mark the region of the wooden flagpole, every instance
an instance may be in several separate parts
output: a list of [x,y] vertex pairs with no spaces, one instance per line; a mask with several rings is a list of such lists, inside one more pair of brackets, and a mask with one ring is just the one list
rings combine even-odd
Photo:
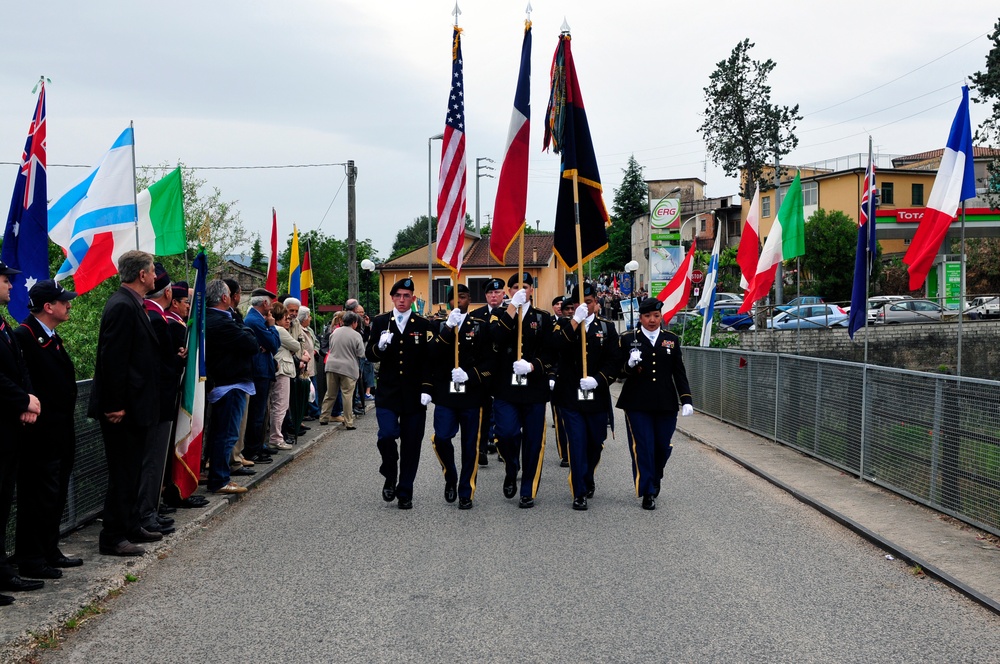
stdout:
[[[579,304],[584,304],[584,276],[580,219],[579,210],[579,198],[577,172],[573,171],[573,180],[574,210],[577,260],[578,280]],[[586,338],[586,320],[580,325],[583,329],[580,335],[581,339],[582,363],[582,373],[584,378],[588,376]]]

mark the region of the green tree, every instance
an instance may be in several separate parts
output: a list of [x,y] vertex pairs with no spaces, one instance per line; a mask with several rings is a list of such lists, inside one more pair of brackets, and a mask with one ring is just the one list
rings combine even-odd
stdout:
[[[990,104],[991,114],[984,119],[975,132],[974,140],[979,144],[996,146],[1000,145],[1000,19],[989,36],[992,46],[986,58],[986,68],[974,74],[971,78],[976,94],[973,100],[977,103]],[[1000,207],[1000,155],[995,154],[988,165],[988,184],[985,198],[993,209]]]
[[[310,306],[315,310],[315,304],[330,305],[342,304],[347,300],[348,274],[348,246],[346,241],[315,231],[300,232],[299,239],[300,258],[304,253],[308,244],[314,285],[310,295]],[[369,294],[372,308],[377,306],[378,275],[358,268],[359,294],[362,304],[365,304],[365,294]],[[290,233],[283,250],[279,255],[279,264],[283,266],[278,273],[279,290],[287,293],[289,268],[292,237]],[[357,259],[359,263],[366,258],[379,262],[379,258],[374,250],[370,238],[357,243]]]
[[736,45],[728,59],[719,62],[711,75],[709,84],[704,90],[706,104],[705,119],[699,130],[705,142],[708,153],[714,164],[721,166],[727,176],[735,177],[745,170],[740,193],[747,200],[752,198],[757,183],[764,185],[762,174],[765,166],[786,155],[797,146],[798,140],[794,133],[797,122],[803,118],[798,112],[799,107],[780,106],[771,103],[771,89],[766,80],[776,65],[772,60],[758,61],[750,59],[749,51],[755,46],[747,38]]
[[268,265],[264,257],[262,249],[260,234],[257,233],[251,249],[250,266],[253,269],[266,273]]
[[[390,253],[389,260],[419,248],[427,246],[428,228],[428,215],[422,215],[414,219],[410,225],[398,231]],[[437,225],[438,221],[436,217],[431,217],[431,232],[432,242],[437,240]],[[467,212],[465,220],[465,227],[468,231],[474,228],[474,220]]]
[[[850,301],[854,276],[854,269],[857,241],[857,224],[842,211],[827,211],[820,208],[809,219],[805,226],[805,242],[807,250],[802,259],[802,266],[812,276],[808,290],[814,294],[823,296],[829,302]],[[872,277],[872,283],[878,283],[878,273]]]
[[616,189],[611,212],[611,223],[608,229],[608,249],[594,259],[594,268],[601,273],[621,271],[626,263],[632,259],[631,248],[631,229],[634,219],[647,211],[648,188],[643,178],[643,167],[635,160],[634,155],[629,158],[626,168],[622,169],[623,175],[621,185]]

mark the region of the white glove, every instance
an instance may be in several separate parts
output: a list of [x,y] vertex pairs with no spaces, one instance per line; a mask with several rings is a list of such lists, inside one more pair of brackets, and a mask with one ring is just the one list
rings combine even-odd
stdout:
[[692,415],[694,411],[693,406],[689,404],[683,404],[681,411],[681,416],[686,417]]
[[422,406],[426,406],[431,403],[432,399],[431,395],[426,393],[421,393],[420,398],[420,402]]
[[460,367],[452,369],[452,381],[456,383],[463,383],[467,382],[469,377],[466,371]]
[[636,348],[631,350],[628,360],[628,367],[633,368],[642,362],[642,354],[640,349]]
[[582,323],[586,320],[589,315],[589,311],[586,304],[580,304],[574,312],[573,316],[573,320],[578,323]]
[[581,390],[589,391],[597,388],[598,382],[595,377],[587,376],[580,379],[580,386]]
[[462,322],[462,314],[460,310],[456,308],[450,312],[446,322],[447,327],[451,328],[455,328],[459,326]]
[[513,365],[513,370],[515,374],[521,376],[526,375],[533,370],[533,365],[529,362],[525,360],[521,359],[514,362]]
[[516,307],[521,307],[527,304],[528,300],[527,290],[522,288],[516,293],[512,296],[510,303],[511,304]]
[[550,379],[549,381],[549,385],[550,391],[553,391],[555,386],[555,381],[554,379]]
[[379,351],[384,351],[391,341],[393,337],[393,333],[388,330],[386,330],[381,333],[378,344]]

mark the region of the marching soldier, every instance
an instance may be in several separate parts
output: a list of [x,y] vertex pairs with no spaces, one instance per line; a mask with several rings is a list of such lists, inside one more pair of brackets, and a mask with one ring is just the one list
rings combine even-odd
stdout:
[[625,411],[630,454],[636,495],[642,498],[642,509],[654,510],[666,463],[672,451],[671,439],[676,427],[679,401],[681,416],[690,416],[693,412],[692,398],[682,358],[680,340],[672,333],[661,329],[661,301],[648,296],[639,303],[640,327],[620,336],[620,357],[624,359],[623,373],[626,378],[616,406]]
[[[470,294],[466,286],[460,283],[457,287],[457,299],[453,288],[449,301],[458,305],[450,313],[433,343],[434,425],[433,446],[445,476],[445,500],[450,503],[456,500],[456,488],[460,509],[471,509],[476,486],[480,440],[480,425],[483,418],[483,391],[487,392],[492,377],[493,347],[488,324],[468,313]],[[457,472],[454,447],[451,441],[461,428],[461,477]],[[456,337],[458,345],[458,367],[454,369]]]
[[418,466],[427,406],[431,401],[432,388],[429,375],[429,347],[433,337],[432,324],[412,310],[414,287],[412,279],[405,278],[395,282],[390,291],[394,309],[373,319],[366,351],[367,360],[380,363],[376,399],[376,416],[378,424],[377,444],[382,460],[379,472],[386,478],[381,496],[387,502],[398,499],[398,509],[411,509],[413,485]]
[[[529,273],[509,277],[508,284],[512,297],[507,309],[498,309],[491,318],[491,331],[497,350],[496,388],[494,404],[499,453],[505,462],[506,472],[503,488],[505,498],[512,498],[517,492],[517,473],[522,471],[519,508],[534,507],[544,454],[545,424],[545,405],[549,397],[553,366],[551,353],[552,319],[550,313],[533,308],[530,300],[533,290],[533,280]],[[522,347],[518,349],[518,322],[522,333]]]
[[[588,510],[587,499],[593,497],[595,489],[594,475],[601,458],[611,410],[610,387],[617,377],[620,364],[617,333],[613,322],[599,316],[600,307],[593,284],[583,283],[581,302],[581,287],[576,285],[569,300],[576,305],[572,318],[561,318],[554,331],[555,346],[558,353],[559,370],[552,395],[567,442],[567,453],[570,467],[569,482],[574,498],[572,505],[574,510]],[[587,371],[583,371],[581,334],[586,334]]]
[[[495,442],[495,422],[493,408],[493,396],[495,389],[494,381],[496,377],[496,371],[492,379],[482,384],[480,391],[483,401],[483,414],[480,431],[481,447],[479,457],[479,465],[488,465],[488,454],[495,454],[497,450]],[[485,285],[485,293],[487,304],[470,312],[471,317],[481,320],[488,330],[493,313],[502,307],[505,291],[505,282],[498,278],[493,278]],[[495,346],[492,352],[495,356]]]

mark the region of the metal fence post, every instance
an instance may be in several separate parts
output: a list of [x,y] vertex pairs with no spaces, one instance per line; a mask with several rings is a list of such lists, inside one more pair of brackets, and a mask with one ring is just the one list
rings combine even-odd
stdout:
[[940,434],[942,423],[942,410],[943,392],[941,379],[936,379],[935,384],[935,397],[932,426],[930,484],[930,489],[928,497],[933,505],[942,503],[941,489],[939,483]]

